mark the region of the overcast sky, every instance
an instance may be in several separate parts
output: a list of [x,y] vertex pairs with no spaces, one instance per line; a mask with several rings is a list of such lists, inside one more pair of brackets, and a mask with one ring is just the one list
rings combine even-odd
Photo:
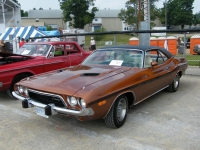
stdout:
[[[21,5],[21,9],[26,10],[24,11],[32,10],[34,8],[39,9],[40,7],[44,9],[50,9],[48,8],[55,9],[60,9],[58,0],[18,0],[18,1]],[[100,9],[120,9],[125,7],[125,2],[128,0],[96,0],[95,5],[97,7]],[[194,9],[193,12],[195,13],[200,12],[200,0],[194,0],[194,4],[193,5]],[[163,1],[166,1],[164,0],[160,0],[158,1],[160,2],[156,3],[158,8],[163,7]]]

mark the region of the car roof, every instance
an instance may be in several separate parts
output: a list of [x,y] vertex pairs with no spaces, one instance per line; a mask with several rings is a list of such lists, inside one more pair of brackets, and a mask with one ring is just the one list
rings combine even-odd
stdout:
[[48,42],[34,42],[24,43],[27,44],[74,44],[78,42],[72,41],[50,41]]
[[100,49],[119,49],[117,48],[124,49],[137,49],[141,50],[145,52],[148,50],[158,49],[162,52],[166,54],[168,57],[172,57],[173,55],[167,50],[161,47],[156,46],[142,45],[121,45],[119,46],[107,46],[99,48]]

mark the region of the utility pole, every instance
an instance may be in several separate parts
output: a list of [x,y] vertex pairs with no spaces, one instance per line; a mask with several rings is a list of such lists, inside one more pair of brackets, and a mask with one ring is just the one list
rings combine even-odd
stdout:
[[[142,30],[150,30],[150,5],[149,0],[138,0],[138,19],[139,29]],[[150,45],[150,33],[140,33],[139,36],[139,44],[142,45]]]
[[137,30],[139,30],[141,18],[141,0],[138,0],[138,8],[137,6],[138,10],[138,19],[137,26]]
[[165,0],[165,24],[167,30],[167,0]]

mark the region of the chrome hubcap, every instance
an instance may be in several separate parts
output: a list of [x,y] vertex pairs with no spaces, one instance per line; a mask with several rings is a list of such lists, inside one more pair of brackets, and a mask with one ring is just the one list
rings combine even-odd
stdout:
[[179,76],[177,74],[176,77],[174,79],[174,88],[177,88],[179,83]]
[[126,101],[123,97],[119,102],[117,108],[117,117],[119,121],[122,121],[124,118],[126,114],[126,108],[127,110],[126,106],[127,107]]

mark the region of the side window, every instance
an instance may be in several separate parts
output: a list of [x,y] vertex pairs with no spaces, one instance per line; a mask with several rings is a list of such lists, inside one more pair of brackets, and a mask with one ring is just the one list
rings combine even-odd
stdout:
[[66,45],[67,54],[72,54],[79,53],[80,52],[76,45],[72,44],[70,45]]
[[153,61],[152,56],[151,54],[146,53],[144,61],[144,68],[152,67],[151,66],[151,62]]
[[54,53],[54,57],[59,56],[65,55],[64,54],[64,45],[56,45],[54,46],[55,52]]
[[160,51],[158,50],[150,50],[146,52],[145,58],[145,62],[144,65],[145,63],[144,67],[146,68],[151,66],[151,62],[153,61],[158,63],[158,65],[162,64],[168,59],[166,55]]
[[151,62],[156,61],[156,57],[157,59],[158,54],[157,50],[148,50],[150,51],[146,51],[144,62],[144,68],[152,67],[151,66]]
[[158,51],[158,61],[157,59],[158,64],[162,64],[168,59],[166,55],[160,51]]
[[54,54],[55,50],[53,46],[51,49],[48,57],[50,58],[54,57]]

